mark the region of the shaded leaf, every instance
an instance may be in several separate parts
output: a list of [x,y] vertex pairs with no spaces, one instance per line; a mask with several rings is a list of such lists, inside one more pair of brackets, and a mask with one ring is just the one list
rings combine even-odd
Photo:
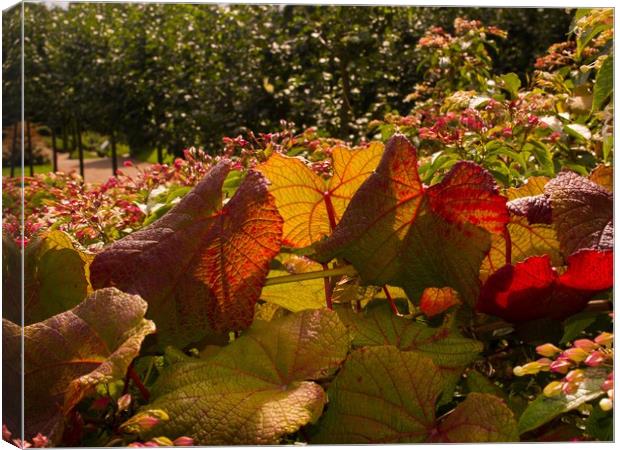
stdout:
[[328,183],[299,159],[285,156],[275,152],[265,163],[259,165],[255,168],[265,175],[271,183],[269,190],[275,197],[277,207],[284,220],[283,243],[288,246],[299,248],[308,246],[326,236],[330,235],[332,228],[336,226],[357,189],[373,171],[378,163],[383,151],[383,144],[374,141],[368,148],[353,150],[340,146],[333,148],[332,157],[334,174]]
[[71,238],[66,233],[56,230],[52,230],[40,234],[26,246],[24,256],[24,316],[25,324],[29,324],[42,321],[52,316],[71,309],[83,300],[89,292],[88,268],[91,257],[75,248]]
[[418,300],[426,287],[452,287],[470,304],[474,303],[479,288],[477,280],[480,264],[490,245],[489,230],[498,231],[508,220],[505,199],[498,195],[491,175],[473,163],[457,163],[441,183],[428,189],[424,189],[417,172],[417,158],[415,150],[403,135],[396,135],[388,142],[382,159],[377,169],[358,190],[333,234],[329,239],[317,245],[318,258],[322,260],[341,257],[352,263],[365,283],[380,286],[389,284],[403,287],[411,300]]
[[257,321],[239,338],[213,356],[204,360],[187,360],[173,365],[162,373],[152,390],[154,401],[145,408],[164,410],[171,419],[150,430],[148,436],[164,435],[173,438],[183,435],[190,435],[201,445],[262,444],[276,444],[283,435],[294,432],[302,426],[317,420],[327,400],[324,391],[315,381],[331,376],[347,355],[350,340],[347,331],[333,311],[315,310],[294,314],[268,323]]
[[[319,431],[311,443],[336,444],[409,443],[424,442],[471,442],[517,440],[516,424],[511,412],[499,399],[490,395],[472,393],[465,402],[443,420],[438,421],[435,415],[435,404],[443,388],[442,375],[429,358],[413,352],[403,352],[392,346],[380,346],[363,348],[353,351],[328,389],[330,404],[320,424]],[[480,407],[483,403],[489,410]]]
[[537,428],[553,419],[561,414],[577,408],[581,405],[597,398],[606,393],[601,388],[609,373],[609,370],[604,368],[584,368],[584,380],[578,384],[577,391],[569,395],[562,394],[552,397],[547,397],[542,394],[537,397],[534,401],[530,403],[519,419],[518,425],[520,434]]
[[613,251],[582,250],[568,258],[568,268],[564,274],[559,275],[552,266],[549,255],[531,257],[514,265],[506,265],[489,277],[482,289],[477,307],[478,311],[493,315],[513,323],[517,323],[546,318],[561,320],[582,310],[593,295],[599,291],[611,288],[613,284]]
[[267,274],[269,261],[279,252],[282,220],[275,207],[274,200],[267,191],[265,180],[256,171],[248,174],[232,199],[222,208],[222,184],[229,171],[229,162],[222,161],[210,171],[202,181],[171,210],[156,222],[114,243],[96,256],[91,268],[91,279],[95,287],[115,286],[127,292],[140,294],[149,304],[149,316],[158,324],[158,339],[161,344],[173,343],[180,347],[199,340],[211,333],[218,333],[245,328],[252,322],[254,307]]
[[502,399],[490,394],[472,393],[461,403],[440,423],[431,437],[430,442],[456,443],[475,442],[519,442],[519,435],[517,429],[517,423],[512,412]]
[[552,224],[552,213],[551,204],[547,196],[543,194],[540,195],[518,198],[507,203],[507,207],[512,216],[524,216],[530,224]]
[[545,186],[545,193],[549,198],[552,206],[553,224],[557,232],[564,255],[569,255],[582,248],[589,248],[604,249],[613,248],[613,196],[609,191],[597,184],[572,172],[562,172]]
[[[23,331],[25,350],[25,406],[25,438],[30,439],[39,432],[49,437],[56,443],[61,436],[64,425],[64,417],[98,384],[123,379],[129,364],[138,354],[144,337],[154,332],[155,328],[152,322],[144,319],[147,305],[140,297],[123,293],[113,287],[96,291],[76,307],[46,320],[25,327]],[[21,348],[21,328],[8,320],[3,320],[3,362],[16,377],[20,375],[19,356]],[[16,417],[20,412],[14,411]]]
[[431,317],[442,313],[451,307],[461,303],[456,292],[450,288],[426,288],[423,293],[420,302],[420,308],[426,316]]
[[339,316],[352,333],[353,347],[393,345],[404,351],[413,351],[431,358],[443,375],[447,392],[451,396],[454,388],[466,366],[474,361],[483,348],[480,342],[463,337],[456,332],[445,327],[433,328],[425,324],[394,315],[387,304],[382,301],[375,301],[370,303],[362,313],[356,313],[348,309],[338,310]]

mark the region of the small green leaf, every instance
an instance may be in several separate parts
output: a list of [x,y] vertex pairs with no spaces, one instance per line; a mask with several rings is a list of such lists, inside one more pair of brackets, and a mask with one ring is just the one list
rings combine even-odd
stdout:
[[560,341],[561,344],[565,344],[572,341],[576,338],[587,328],[595,322],[597,317],[601,313],[593,312],[589,312],[585,311],[574,315],[568,318],[564,322],[564,333]]
[[350,342],[348,332],[335,313],[324,309],[301,312],[268,322],[257,321],[237,339],[214,355],[203,360],[189,360],[176,363],[162,373],[152,390],[154,401],[145,409],[162,409],[171,418],[148,432],[148,437],[164,435],[172,439],[184,435],[192,436],[199,445],[264,444],[277,444],[282,436],[296,431],[302,426],[317,420],[327,400],[325,393],[317,381],[331,376],[346,356]]
[[613,413],[603,411],[597,404],[593,409],[585,423],[585,432],[591,437],[600,441],[613,441]]
[[500,83],[500,87],[506,90],[510,95],[512,99],[516,99],[518,95],[518,91],[521,86],[521,82],[517,74],[513,73],[508,73],[497,78]]
[[593,96],[592,113],[599,111],[613,91],[613,55],[611,55],[606,58],[598,72],[595,80]]
[[574,124],[568,124],[564,126],[564,131],[570,135],[576,138],[585,141],[591,140],[592,134],[590,130],[587,126],[580,124],[572,123]]
[[579,383],[577,391],[575,393],[568,395],[561,394],[554,397],[547,397],[543,394],[539,395],[534,401],[530,403],[519,419],[519,433],[522,434],[526,432],[537,428],[550,421],[561,414],[577,408],[584,403],[594,400],[604,394],[601,385],[606,379],[609,373],[609,369],[599,368],[589,368],[584,369],[585,377],[583,382]]

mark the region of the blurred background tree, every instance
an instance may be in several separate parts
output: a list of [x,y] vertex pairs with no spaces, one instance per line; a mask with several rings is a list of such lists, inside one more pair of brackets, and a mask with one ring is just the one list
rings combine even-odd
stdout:
[[[210,152],[220,151],[222,136],[234,136],[248,129],[265,132],[277,129],[282,118],[301,127],[315,126],[324,134],[354,141],[368,134],[368,122],[392,111],[406,113],[410,107],[403,99],[424,74],[417,69],[421,59],[415,45],[428,27],[438,24],[450,32],[456,17],[475,19],[507,30],[509,36],[492,51],[495,73],[516,72],[524,81],[535,60],[551,43],[564,40],[572,14],[563,9],[294,6],[178,4],[140,4],[72,3],[62,8],[25,3],[26,119],[49,129],[60,149],[74,150],[82,145],[84,133],[91,132],[128,147],[133,155],[148,159],[158,152],[178,155],[188,146],[201,146]],[[8,100],[15,89],[19,52],[13,51],[19,15],[4,13],[4,97]],[[5,128],[19,119],[3,111]]]

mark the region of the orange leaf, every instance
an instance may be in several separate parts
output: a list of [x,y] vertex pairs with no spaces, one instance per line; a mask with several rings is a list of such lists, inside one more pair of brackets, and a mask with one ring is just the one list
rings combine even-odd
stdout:
[[422,311],[426,316],[431,317],[442,313],[453,306],[461,303],[458,297],[458,293],[451,288],[447,287],[441,288],[434,288],[426,288],[423,293],[420,302],[420,307]]

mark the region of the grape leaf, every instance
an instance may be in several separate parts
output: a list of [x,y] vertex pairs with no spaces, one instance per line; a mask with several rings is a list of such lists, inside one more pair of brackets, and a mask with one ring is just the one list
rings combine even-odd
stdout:
[[426,316],[431,317],[442,313],[453,306],[461,303],[456,292],[450,288],[426,288],[423,293],[420,302],[420,308]]
[[344,325],[340,322],[336,313],[324,309],[296,313],[268,323],[257,321],[236,340],[210,358],[177,363],[164,371],[154,386],[152,392],[154,400],[146,409],[158,408],[167,412],[170,419],[149,431],[148,436],[164,435],[173,438],[183,435],[191,435],[200,445],[265,444],[277,444],[281,436],[292,433],[305,424],[316,421],[321,414],[327,399],[324,391],[315,381],[331,376],[345,358],[349,348],[350,339]]
[[561,248],[565,255],[569,255],[582,248],[608,249],[613,247],[613,195],[603,187],[573,172],[562,172],[545,186],[545,195],[549,198],[552,208],[553,223],[560,241]]
[[474,361],[483,348],[480,342],[463,337],[446,327],[433,328],[427,325],[402,317],[395,316],[384,301],[372,301],[362,313],[356,313],[349,309],[338,310],[338,314],[350,330],[353,338],[352,343],[354,347],[393,345],[403,351],[412,351],[431,358],[443,376],[447,393],[451,396],[454,388],[466,366]]
[[441,421],[429,440],[431,442],[455,443],[474,442],[518,442],[519,438],[516,421],[512,412],[502,399],[490,394],[470,393],[464,401],[458,405],[454,411]]
[[211,333],[218,333],[245,328],[252,322],[254,307],[268,271],[269,261],[279,252],[282,219],[276,210],[273,197],[268,193],[265,180],[258,172],[249,172],[231,200],[222,208],[222,184],[229,171],[230,163],[222,161],[210,171],[200,183],[164,216],[152,224],[114,243],[96,256],[91,267],[91,281],[95,287],[115,286],[124,291],[141,295],[149,304],[149,315],[158,325],[158,341],[162,345],[172,343],[180,347],[199,340]]
[[[525,217],[513,216],[507,226],[511,241],[510,262],[514,264],[532,256],[547,254],[551,259],[552,266],[561,266],[564,260],[560,250],[560,246],[555,229],[551,225],[536,223],[538,224],[530,224]],[[488,254],[484,259],[481,268],[480,279],[485,282],[492,273],[498,270],[506,264],[506,241],[504,236],[499,234],[493,234],[491,248]]]
[[604,251],[584,249],[568,257],[568,269],[561,275],[557,274],[548,255],[531,257],[513,265],[506,265],[490,276],[482,288],[477,306],[478,311],[493,315],[513,323],[517,323],[546,318],[561,320],[582,310],[594,293],[613,287],[613,253],[610,249]]
[[[319,309],[325,307],[325,295],[323,279],[315,279],[302,281],[272,285],[263,287],[260,297],[264,301],[278,305],[290,311],[295,312],[301,311],[307,309]],[[273,270],[269,272],[269,277],[284,276],[290,274],[285,271]]]
[[[337,145],[332,151],[332,156],[334,175],[327,183],[298,158],[294,158],[275,153],[264,163],[255,168],[265,175],[271,183],[269,190],[275,197],[278,210],[284,219],[283,236],[283,244],[296,248],[306,247],[330,234],[332,229],[337,224],[357,189],[373,171],[378,163],[383,151],[383,145],[376,141],[366,148],[353,150]],[[333,214],[330,218],[330,209]]]
[[613,193],[613,167],[600,164],[591,172],[589,178],[590,180],[606,189],[606,190]]
[[609,369],[600,367],[596,368],[584,368],[584,380],[579,382],[577,390],[573,393],[568,395],[562,394],[552,397],[547,397],[542,393],[533,401],[528,406],[519,419],[518,426],[520,434],[537,428],[550,421],[561,414],[577,408],[581,405],[597,398],[605,394],[601,387],[609,374]]
[[530,197],[539,195],[544,194],[544,187],[550,179],[548,177],[540,176],[535,176],[527,179],[523,185],[519,187],[512,187],[506,190],[506,195],[509,201],[515,200],[519,198],[526,197]]
[[[430,358],[414,352],[401,351],[392,346],[363,347],[352,352],[328,389],[329,406],[320,423],[319,430],[312,443],[331,444],[412,443],[430,441],[454,441],[463,442],[509,440],[517,440],[516,423],[509,409],[498,399],[490,395],[474,394],[441,422],[435,418],[435,404],[443,388],[444,381],[441,374]],[[481,400],[491,406],[489,413],[480,410]]]
[[508,202],[507,207],[512,216],[524,216],[530,224],[552,224],[552,213],[551,204],[547,196],[541,193],[540,195],[517,198]]
[[25,324],[29,324],[42,321],[52,316],[68,310],[80,303],[90,291],[90,286],[88,280],[88,268],[91,257],[75,248],[71,239],[66,233],[56,230],[51,230],[40,234],[26,246],[24,254],[24,315]]
[[426,287],[453,287],[469,305],[474,303],[478,293],[478,274],[482,260],[490,247],[490,237],[487,230],[498,232],[508,220],[504,197],[499,196],[492,176],[475,164],[464,162],[456,164],[441,183],[428,189],[424,188],[418,175],[416,151],[403,135],[395,135],[388,142],[379,166],[357,191],[332,236],[317,244],[317,257],[324,262],[338,256],[352,263],[365,283],[380,286],[389,284],[403,287],[410,299],[417,301]]
[[[131,361],[138,355],[144,337],[156,331],[153,322],[144,319],[147,305],[140,297],[123,293],[113,287],[96,291],[74,308],[41,322],[26,326],[23,330],[25,352],[24,389],[25,438],[30,439],[39,432],[56,442],[61,437],[64,424],[64,418],[98,383],[106,383],[123,378]],[[20,378],[21,327],[3,319],[3,364],[8,365],[8,371],[16,378]],[[13,416],[17,420],[20,411],[6,411],[5,417]]]
[[22,288],[21,253],[19,248],[12,237],[3,231],[2,241],[2,317],[15,322],[20,322],[22,314],[22,301],[21,296]]

